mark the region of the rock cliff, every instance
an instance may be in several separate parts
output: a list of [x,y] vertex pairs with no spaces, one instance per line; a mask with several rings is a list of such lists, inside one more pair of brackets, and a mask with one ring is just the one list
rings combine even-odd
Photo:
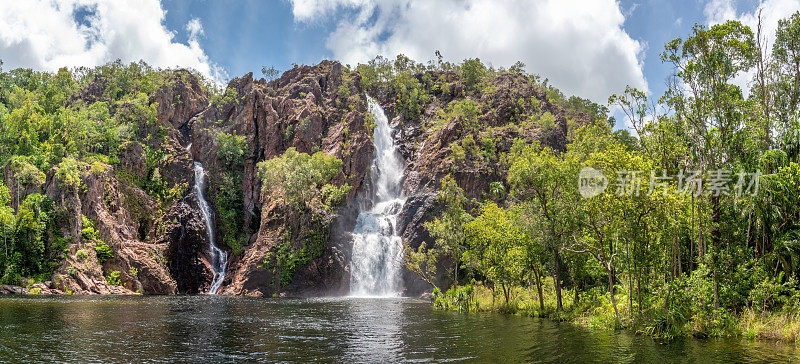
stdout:
[[[414,247],[431,239],[423,225],[437,216],[440,208],[436,197],[441,179],[450,174],[472,199],[489,195],[492,183],[503,186],[508,166],[502,156],[512,150],[514,142],[539,143],[562,150],[567,142],[569,123],[583,123],[589,115],[572,112],[554,104],[543,89],[521,75],[501,73],[480,91],[470,88],[458,73],[446,71],[420,71],[413,76],[428,99],[418,104],[420,111],[410,116],[402,111],[398,89],[382,84],[365,89],[362,75],[335,62],[324,61],[315,66],[295,66],[273,81],[254,79],[251,73],[230,81],[223,93],[213,94],[190,71],[177,70],[146,100],[155,110],[155,120],[136,119],[138,140],[121,145],[114,160],[76,161],[69,178],[64,175],[65,166],[54,167],[43,176],[25,173],[25,164],[7,165],[3,172],[15,210],[26,196],[41,192],[56,204],[60,231],[66,241],[61,256],[62,261],[49,282],[24,287],[0,286],[0,292],[109,294],[118,293],[170,294],[207,292],[213,278],[203,218],[199,211],[196,193],[190,188],[194,183],[193,162],[201,162],[208,173],[206,197],[212,206],[218,246],[229,252],[227,271],[219,294],[255,296],[347,294],[349,284],[350,237],[374,151],[366,92],[378,99],[390,117],[398,145],[406,163],[403,190],[408,199],[400,214],[397,228],[407,246]],[[290,148],[309,155],[320,151],[343,162],[331,185],[351,187],[341,204],[331,211],[294,211],[281,201],[281,196],[265,194],[258,171],[258,163],[284,154]],[[68,102],[99,103],[109,80],[100,77],[70,98]],[[416,295],[428,288],[405,271],[405,294]],[[274,268],[280,254],[291,257],[297,266]]]

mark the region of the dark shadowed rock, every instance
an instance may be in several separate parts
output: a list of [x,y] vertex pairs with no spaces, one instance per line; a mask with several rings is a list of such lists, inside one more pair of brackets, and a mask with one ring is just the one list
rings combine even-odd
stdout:
[[213,279],[214,274],[209,261],[208,241],[205,223],[199,207],[196,194],[192,192],[183,200],[173,205],[159,221],[159,229],[156,243],[166,245],[165,255],[167,259],[169,270],[177,285],[177,292],[182,293],[202,293],[207,291]]

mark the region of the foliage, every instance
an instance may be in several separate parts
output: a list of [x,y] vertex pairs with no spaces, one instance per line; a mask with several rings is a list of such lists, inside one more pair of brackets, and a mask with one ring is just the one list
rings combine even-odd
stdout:
[[[46,280],[63,259],[65,246],[69,240],[62,235],[62,229],[67,222],[67,212],[44,195],[33,192],[44,190],[45,173],[54,168],[54,180],[64,187],[80,194],[85,192],[84,173],[101,174],[111,165],[120,177],[128,173],[120,168],[118,153],[123,145],[141,144],[146,151],[147,175],[127,178],[165,205],[184,195],[185,186],[168,183],[161,175],[165,165],[171,162],[162,146],[166,129],[157,120],[157,104],[152,97],[160,87],[184,81],[190,72],[153,68],[143,62],[124,64],[118,61],[92,68],[60,69],[56,72],[39,72],[28,69],[0,70],[0,166],[13,175],[8,186],[0,186],[0,234],[3,240],[0,255],[0,277],[7,282],[19,282],[22,276]],[[96,231],[85,223],[82,236],[96,240],[96,251],[101,261],[112,258],[113,253],[109,246],[96,237]],[[201,86],[211,90],[212,84],[197,74],[193,74],[200,79]]]
[[109,285],[116,286],[121,286],[121,279],[120,281],[121,272],[117,270],[111,270],[105,277],[106,281]]
[[443,190],[437,198],[438,202],[445,206],[442,216],[436,218],[432,221],[424,225],[435,239],[434,249],[449,257],[452,262],[452,269],[450,273],[454,283],[457,284],[458,280],[458,272],[461,260],[466,247],[466,236],[465,225],[471,220],[471,216],[464,210],[468,201],[463,191],[451,176],[447,176],[442,182],[441,189]]
[[[291,283],[296,272],[300,269],[306,266],[313,260],[322,256],[328,236],[328,226],[321,215],[311,214],[309,226],[301,227],[288,227],[285,233],[284,240],[274,249],[270,253],[264,260],[261,265],[262,268],[270,270],[277,275],[279,287],[287,286]],[[300,246],[296,247],[298,240]]]
[[219,134],[218,137],[219,148],[217,152],[217,158],[221,160],[227,168],[241,168],[244,162],[244,155],[247,147],[247,143],[244,137],[233,134],[229,134],[224,132]]
[[449,289],[443,293],[436,287],[433,292],[434,307],[441,309],[462,311],[463,312],[468,312],[477,311],[479,308],[477,300],[475,299],[474,288],[472,285],[466,285],[462,286],[456,286]]
[[216,188],[211,193],[211,198],[214,204],[218,224],[217,229],[222,237],[223,243],[238,253],[242,248],[239,242],[244,240],[245,229],[244,224],[244,204],[242,187],[244,158],[247,148],[247,143],[244,137],[233,134],[219,133],[218,138],[219,147],[217,156],[221,163],[221,174]]
[[338,158],[319,152],[312,155],[297,152],[294,148],[290,148],[282,155],[259,163],[258,167],[263,187],[263,194],[278,194],[291,206],[299,210],[315,207],[330,208],[340,203],[350,187],[349,185],[336,186],[329,183],[340,173],[342,162]]
[[109,260],[114,258],[114,252],[109,245],[104,242],[99,236],[92,221],[84,216],[82,216],[82,223],[81,238],[84,240],[96,243],[94,249],[99,263],[102,264]]
[[278,78],[280,74],[280,71],[278,70],[273,66],[263,66],[261,70],[262,73],[268,82],[270,82]]
[[410,271],[418,276],[424,281],[429,284],[435,289],[438,289],[436,282],[437,269],[436,265],[438,258],[439,250],[434,247],[428,248],[426,243],[423,241],[417,249],[413,249],[408,246],[404,246],[404,259],[406,268]]
[[[506,183],[491,182],[479,201],[472,203],[460,198],[441,199],[442,214],[427,226],[436,243],[405,254],[408,268],[434,286],[442,283],[429,268],[449,262],[464,263],[458,270],[481,284],[461,287],[456,279],[445,294],[435,289],[436,307],[459,310],[488,309],[550,316],[608,330],[625,326],[664,339],[688,335],[763,337],[796,340],[800,331],[794,322],[800,302],[800,128],[800,72],[797,67],[800,59],[800,11],[779,22],[771,52],[760,43],[765,36],[735,21],[709,26],[695,25],[688,36],[667,42],[661,59],[675,67],[667,92],[657,100],[631,87],[609,98],[609,105],[622,111],[633,132],[611,130],[614,120],[608,117],[608,108],[566,96],[535,75],[527,78],[547,93],[547,103],[521,98],[515,102],[507,124],[538,130],[546,136],[561,121],[542,105],[559,105],[566,116],[582,114],[592,116],[578,124],[568,118],[565,149],[545,137],[538,143],[520,139],[497,158],[507,168]],[[460,65],[460,82],[468,86],[465,98],[449,101],[428,123],[435,132],[455,124],[460,137],[447,146],[458,168],[491,158],[492,135],[482,121],[493,117],[486,109],[495,90],[490,82],[494,69],[465,81],[468,72],[479,75],[483,71],[473,60]],[[584,182],[577,177],[585,171],[601,173],[605,190],[594,196],[580,196],[578,189]],[[745,97],[736,80],[745,75],[754,75],[750,95]],[[457,196],[457,185],[448,177],[442,187],[442,196]],[[479,97],[477,125],[464,107]],[[698,190],[690,175],[702,178],[704,190]],[[520,66],[510,76],[524,76]],[[563,299],[564,292],[574,297],[571,303]],[[481,304],[464,306],[473,297]],[[503,299],[495,303],[498,290]]]
[[477,90],[478,85],[484,78],[488,72],[486,68],[478,58],[473,59],[469,59],[465,60],[461,67],[462,75],[466,87],[469,89],[474,91]]
[[525,243],[527,237],[514,213],[498,207],[495,203],[489,202],[481,207],[480,215],[465,225],[466,237],[468,249],[464,254],[464,260],[495,286],[500,285],[506,304],[508,304],[513,287],[523,281],[524,273]]

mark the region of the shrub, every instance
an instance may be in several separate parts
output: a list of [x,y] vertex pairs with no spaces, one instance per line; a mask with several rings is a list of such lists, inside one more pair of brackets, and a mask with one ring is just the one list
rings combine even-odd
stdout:
[[[297,270],[309,264],[309,262],[322,256],[326,242],[328,238],[328,226],[322,219],[320,215],[314,214],[310,222],[310,226],[303,236],[295,236],[291,230],[286,230],[284,236],[284,241],[274,250],[270,252],[261,264],[261,268],[269,270],[278,275],[278,282],[280,286],[285,286],[291,283]],[[299,247],[294,247],[293,241],[299,240]]]
[[61,163],[59,163],[58,168],[55,175],[58,180],[66,186],[77,189],[82,183],[81,179],[80,162],[70,157],[68,157],[63,159]]
[[106,282],[110,285],[117,286],[121,286],[121,282],[120,278],[121,272],[116,270],[111,270],[106,277]]
[[[93,241],[95,242],[95,250],[98,261],[102,264],[109,260],[114,258],[114,253],[110,246],[100,239],[92,221],[84,216],[82,216],[82,226],[81,235],[84,240]],[[80,257],[80,251],[78,253]],[[82,260],[79,256],[79,260]]]
[[218,134],[217,139],[218,137],[219,148],[217,152],[217,157],[224,162],[225,166],[229,168],[235,168],[243,166],[245,151],[247,147],[247,143],[244,136],[240,136],[239,135],[224,133]]
[[463,286],[456,286],[449,289],[443,293],[438,288],[434,288],[433,293],[434,307],[441,309],[454,310],[465,312],[477,311],[479,309],[477,300],[475,298],[474,285],[465,285]]
[[[325,187],[341,171],[342,163],[338,158],[319,152],[310,155],[298,152],[293,148],[289,148],[282,156],[258,163],[259,173],[263,183],[263,193],[282,193],[287,203],[300,210],[307,208],[314,204],[325,205],[322,207],[332,207],[324,204],[339,202],[329,197],[341,196],[349,190],[350,186],[346,185],[338,187],[332,185]],[[321,190],[325,191],[324,196]],[[327,201],[323,201],[327,197]]]
[[452,121],[455,120],[466,125],[466,129],[469,131],[473,130],[478,127],[478,105],[473,101],[469,99],[451,102],[446,108],[446,110],[439,110],[431,128],[432,130],[437,130],[442,128]]
[[452,143],[450,147],[451,152],[455,161],[461,163],[465,161],[466,156],[464,148],[458,143]]
[[478,85],[488,73],[487,69],[480,60],[480,59],[477,58],[465,60],[461,66],[461,72],[466,88],[473,91],[477,91]]
[[85,261],[85,260],[88,256],[88,255],[87,251],[83,249],[79,249],[76,253],[76,259],[79,261]]
[[101,240],[97,239],[96,242],[95,250],[99,263],[102,264],[109,260],[114,258],[114,253],[110,246]]

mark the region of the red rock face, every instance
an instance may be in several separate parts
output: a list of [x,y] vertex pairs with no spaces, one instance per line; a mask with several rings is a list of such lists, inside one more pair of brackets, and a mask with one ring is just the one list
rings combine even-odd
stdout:
[[332,245],[327,246],[322,256],[296,273],[296,279],[287,287],[276,286],[274,274],[262,267],[266,257],[283,238],[286,227],[284,223],[286,212],[280,204],[261,193],[261,184],[257,174],[257,163],[283,154],[289,147],[294,147],[297,151],[310,154],[320,150],[343,161],[342,171],[332,182],[337,185],[349,184],[352,188],[347,198],[352,199],[363,180],[371,160],[373,150],[370,133],[365,127],[366,101],[362,94],[359,74],[353,73],[345,74],[342,66],[337,63],[325,61],[314,67],[305,66],[293,68],[273,82],[254,81],[251,74],[231,81],[228,87],[235,96],[231,101],[209,108],[191,121],[191,137],[195,158],[202,161],[210,176],[212,186],[220,180],[220,166],[217,157],[218,145],[214,133],[223,132],[245,136],[248,147],[243,168],[242,186],[245,213],[244,225],[250,230],[243,252],[230,255],[227,274],[220,293],[228,294],[270,295],[288,291],[292,294],[343,289],[346,263],[338,248]]
[[[92,166],[80,164],[81,184],[78,188],[63,184],[55,175],[55,168],[49,172],[45,189],[47,195],[57,204],[64,207],[66,221],[61,231],[73,241],[68,246],[65,260],[53,275],[52,286],[54,290],[82,294],[176,293],[176,286],[164,264],[164,255],[160,246],[148,243],[139,237],[140,224],[147,223],[147,218],[155,213],[155,203],[146,193],[134,185],[117,179],[114,172],[114,167],[98,163]],[[98,240],[81,238],[81,215],[92,220],[99,236],[114,252],[114,258],[100,264],[95,251]],[[105,278],[113,271],[119,271],[120,286],[110,285]]]
[[[205,293],[213,279],[203,219],[193,192],[193,161],[202,162],[209,176],[207,198],[213,208],[215,192],[223,185],[227,166],[218,157],[220,132],[244,137],[247,146],[240,172],[244,237],[238,243],[242,250],[230,251],[225,281],[218,293],[250,296],[344,294],[349,288],[350,235],[357,213],[357,200],[373,156],[372,132],[365,125],[367,104],[359,73],[346,71],[339,63],[324,61],[318,65],[295,67],[275,81],[254,80],[252,73],[230,81],[225,96],[211,96],[194,76],[185,71],[175,71],[168,83],[150,96],[164,138],[139,138],[145,142],[129,142],[120,147],[115,166],[81,164],[81,188],[63,186],[51,169],[44,180],[15,189],[15,171],[5,169],[4,177],[13,194],[45,193],[66,212],[61,232],[71,240],[64,261],[49,284],[38,288],[44,293],[70,292],[99,294],[139,292],[156,294]],[[403,188],[408,200],[397,222],[405,244],[414,247],[431,239],[423,225],[438,214],[437,192],[442,179],[450,173],[471,198],[486,195],[492,182],[505,180],[508,166],[499,159],[455,161],[450,146],[480,132],[467,128],[465,120],[455,119],[435,128],[429,126],[448,105],[471,97],[478,106],[477,116],[482,124],[491,126],[497,155],[508,152],[516,139],[545,144],[556,150],[565,149],[568,116],[581,124],[587,115],[571,115],[549,102],[547,95],[523,78],[509,75],[494,78],[492,94],[466,95],[457,73],[429,72],[432,78],[450,82],[446,92],[437,92],[418,118],[409,121],[400,117],[392,100],[397,98],[381,88],[373,92],[392,120],[400,150],[407,164]],[[288,210],[278,197],[263,194],[257,163],[283,154],[290,146],[303,153],[321,151],[340,159],[344,164],[332,184],[352,186],[337,214],[322,213],[322,221]],[[291,246],[302,246],[307,239],[317,239],[321,229],[325,242],[320,256],[297,269],[290,282],[284,282],[264,263],[292,231]],[[556,117],[556,127],[548,130],[508,125],[519,99],[537,99],[541,108]],[[172,196],[159,200],[136,185],[155,170],[146,159],[146,150],[160,150],[164,156],[152,163]],[[81,215],[93,220],[100,239],[111,247],[115,257],[101,264],[93,252],[98,242],[81,238]],[[91,102],[106,89],[104,79],[99,79],[71,99]],[[415,295],[427,288],[405,271],[406,295]],[[105,276],[117,270],[121,286],[109,285]],[[156,132],[153,126],[139,120],[138,133]],[[226,232],[217,230],[220,246]],[[0,287],[0,291],[16,291],[15,287]],[[216,227],[221,227],[220,216],[216,216]],[[193,144],[190,153],[184,147]]]

